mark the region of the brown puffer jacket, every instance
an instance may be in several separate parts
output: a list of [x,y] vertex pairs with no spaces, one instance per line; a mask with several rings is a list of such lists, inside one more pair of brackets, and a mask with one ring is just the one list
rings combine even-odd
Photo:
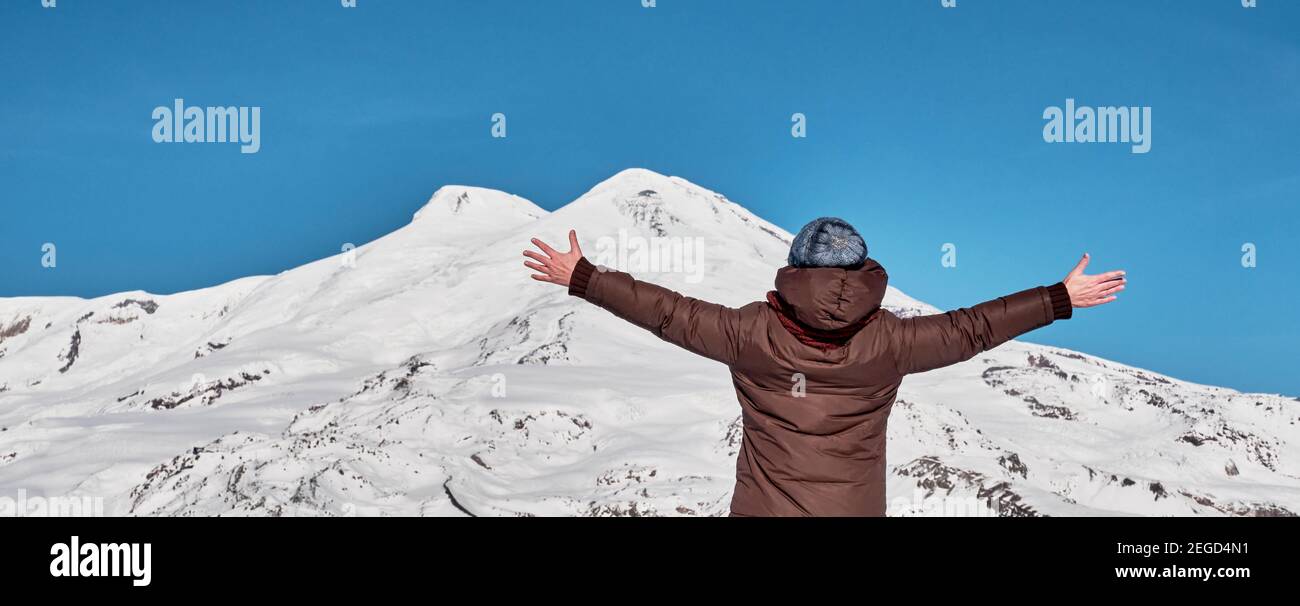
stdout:
[[[781,268],[776,275],[776,301],[795,316],[796,326],[787,329],[772,303],[758,302],[735,309],[694,299],[616,271],[599,268],[582,258],[574,272],[568,291],[674,344],[729,366],[741,407],[744,429],[731,508],[732,515],[765,516],[880,516],[885,514],[886,422],[903,376],[961,362],[1029,331],[1071,316],[1069,297],[1063,284],[1030,289],[971,307],[937,315],[902,318],[880,308],[889,278],[882,266],[870,259],[860,268]],[[833,334],[860,326],[840,347],[818,347],[797,339],[792,328],[819,334]]]

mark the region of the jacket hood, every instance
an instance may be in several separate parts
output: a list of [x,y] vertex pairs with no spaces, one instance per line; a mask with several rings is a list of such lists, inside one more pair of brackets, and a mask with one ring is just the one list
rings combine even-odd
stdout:
[[883,267],[873,259],[868,258],[861,266],[849,268],[824,267],[812,268],[782,267],[777,273],[775,284],[777,293],[793,312],[800,323],[818,330],[834,331],[845,328],[865,320],[880,307],[886,291],[888,276]]

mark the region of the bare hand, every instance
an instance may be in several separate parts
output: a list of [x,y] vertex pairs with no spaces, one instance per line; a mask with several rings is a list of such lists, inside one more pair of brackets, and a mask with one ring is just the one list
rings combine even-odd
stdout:
[[572,274],[578,262],[583,256],[577,240],[576,231],[570,230],[569,235],[570,251],[566,253],[560,253],[541,240],[533,237],[530,241],[541,250],[542,254],[529,250],[523,252],[524,255],[538,262],[525,261],[524,266],[541,273],[530,276],[535,280],[557,284],[563,286],[569,286]]
[[1126,272],[1122,270],[1108,272],[1096,275],[1087,275],[1083,273],[1090,260],[1090,255],[1085,253],[1080,261],[1063,281],[1068,292],[1072,306],[1076,308],[1083,308],[1097,306],[1117,300],[1116,294],[1124,289],[1126,282]]

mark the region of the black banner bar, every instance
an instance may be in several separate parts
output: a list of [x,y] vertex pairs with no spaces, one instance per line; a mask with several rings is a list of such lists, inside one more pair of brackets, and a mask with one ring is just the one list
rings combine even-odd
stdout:
[[197,587],[225,591],[258,588],[297,595],[329,594],[341,589],[426,590],[432,580],[458,583],[474,579],[492,583],[492,591],[528,590],[517,583],[530,579],[583,579],[583,584],[613,582],[630,576],[725,586],[740,575],[777,575],[788,583],[801,579],[886,579],[900,587],[920,584],[935,592],[983,583],[1077,587],[1079,592],[1153,589],[1177,593],[1285,587],[1294,580],[1293,548],[1300,535],[1300,522],[1293,519],[1109,518],[1011,519],[421,519],[409,518],[275,519],[13,518],[0,521],[5,540],[0,560],[6,587],[62,594],[192,596]]

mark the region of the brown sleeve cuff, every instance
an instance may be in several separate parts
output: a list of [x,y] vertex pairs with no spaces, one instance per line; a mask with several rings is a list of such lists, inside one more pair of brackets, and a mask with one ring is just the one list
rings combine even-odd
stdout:
[[568,292],[570,295],[579,297],[585,299],[590,281],[597,268],[584,257],[579,259],[570,278],[570,283]]
[[1062,281],[1047,287],[1050,299],[1053,315],[1053,321],[1057,320],[1068,319],[1072,317],[1072,307],[1068,291]]

